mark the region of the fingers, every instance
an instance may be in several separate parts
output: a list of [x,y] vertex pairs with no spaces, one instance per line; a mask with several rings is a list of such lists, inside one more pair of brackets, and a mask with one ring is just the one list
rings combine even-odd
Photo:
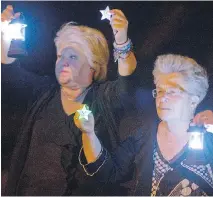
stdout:
[[198,114],[194,117],[193,122],[195,125],[201,125],[201,119],[200,121],[201,117],[201,116],[202,115]]
[[116,43],[119,44],[125,43],[127,40],[128,23],[128,21],[124,14],[121,10],[115,9],[113,9],[109,11],[111,14],[110,24],[112,28],[115,40]]
[[13,6],[11,5],[7,5],[6,9],[11,10],[13,10]]
[[2,12],[1,17],[2,21],[9,20],[11,20],[12,19],[14,14],[13,11],[13,7],[10,5],[8,5],[6,9]]
[[205,110],[207,111],[201,112],[194,117],[193,122],[189,125],[192,126],[204,126],[206,130],[207,131],[213,133],[213,112],[209,110]]
[[12,5],[8,5],[4,11],[2,12],[1,17],[1,21],[3,22],[8,21],[9,22],[13,19],[15,19],[19,17],[20,17],[20,12],[14,14],[13,6]]
[[15,12],[14,17],[15,19],[19,18],[21,14],[20,12],[16,13]]
[[111,12],[110,13],[113,15],[116,15],[123,18],[126,18],[124,14],[121,10],[117,9],[113,9],[109,11]]
[[121,10],[119,10],[113,9],[115,10],[110,10],[111,15],[112,14],[110,23],[111,25],[122,24],[126,26],[128,25],[128,22],[125,16]]
[[[128,26],[128,22],[125,16],[121,10],[113,9],[114,10],[110,10],[111,15],[112,14],[110,22],[111,28],[112,26],[113,33],[115,37],[116,38],[117,38],[116,36],[119,31],[125,31],[126,33]],[[122,39],[126,40],[126,38],[121,39],[124,40]]]
[[112,26],[114,27],[112,28],[118,29],[126,27],[128,25],[127,21],[122,20],[114,18],[115,19],[112,19],[110,23],[111,25]]
[[79,119],[80,114],[77,112],[76,111],[74,118],[74,122],[77,127],[83,132],[90,132],[94,130],[94,118],[92,113],[91,112],[88,116],[88,120],[84,118],[81,118]]
[[196,115],[193,120],[193,123],[197,125],[212,124],[213,124],[213,112],[209,110],[208,110],[201,112]]

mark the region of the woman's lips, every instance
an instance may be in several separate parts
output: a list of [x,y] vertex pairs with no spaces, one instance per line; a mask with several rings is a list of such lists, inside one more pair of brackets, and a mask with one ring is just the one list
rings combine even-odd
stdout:
[[172,109],[166,108],[159,108],[162,110],[170,110]]
[[69,73],[67,72],[69,71],[63,70],[59,73]]

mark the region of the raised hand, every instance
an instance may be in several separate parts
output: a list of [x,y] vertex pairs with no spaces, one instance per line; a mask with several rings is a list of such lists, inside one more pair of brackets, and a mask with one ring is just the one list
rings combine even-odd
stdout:
[[110,22],[114,35],[116,44],[122,45],[123,44],[127,41],[128,37],[127,35],[128,29],[128,21],[124,14],[121,10],[115,9],[113,9],[109,11],[112,14]]

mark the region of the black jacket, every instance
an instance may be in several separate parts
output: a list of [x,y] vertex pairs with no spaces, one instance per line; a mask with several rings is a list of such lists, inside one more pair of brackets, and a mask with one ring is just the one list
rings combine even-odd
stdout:
[[[156,136],[157,127],[159,122],[157,118],[156,113],[152,113],[150,109],[150,114],[146,116],[143,116],[143,126],[135,131],[133,135],[130,136],[122,142],[118,148],[112,153],[109,152],[104,148],[101,156],[93,163],[87,164],[83,151],[80,152],[80,160],[85,169],[88,174],[92,174],[94,173],[93,177],[101,182],[105,182],[116,183],[122,185],[129,190],[125,195],[136,196],[150,196],[151,192],[152,182],[152,176],[154,167],[153,154],[154,148],[157,140]],[[213,156],[212,152],[213,148],[213,134],[209,133],[206,133],[204,139],[205,143],[204,144],[205,162],[209,162],[213,169]],[[199,184],[209,196],[213,194],[213,189],[208,184],[204,183],[196,176],[193,180],[196,183],[198,180]],[[186,153],[192,157],[199,153],[194,150],[191,152]],[[184,174],[184,169],[181,168],[180,172]],[[186,162],[190,159],[188,158]]]
[[[118,80],[114,81],[110,81],[103,83],[95,83],[89,91],[86,96],[83,103],[88,104],[90,108],[94,113],[96,123],[95,128],[98,132],[98,136],[102,139],[105,146],[108,150],[112,150],[116,148],[120,142],[120,137],[117,131],[118,131],[119,124],[122,117],[126,110],[129,110],[135,107],[134,102],[134,93],[137,88],[137,81],[135,77],[136,70],[131,76],[125,77],[119,76]],[[26,114],[22,128],[17,139],[17,142],[11,159],[11,163],[8,177],[8,181],[6,191],[6,195],[18,195],[17,187],[23,171],[27,157],[31,140],[33,130],[33,126],[43,108],[45,108],[54,96],[57,91],[59,91],[59,86],[56,84],[45,84],[40,91],[38,87],[35,92],[39,92],[39,96],[35,97],[38,98],[30,108]],[[72,149],[67,148],[67,154],[64,155],[70,157],[69,161],[62,158],[62,162],[66,169],[67,175],[68,188],[65,195],[106,195],[110,195],[113,190],[117,188],[115,185],[110,185],[110,189],[104,190],[105,185],[99,185],[89,182],[85,183],[84,173],[81,173],[77,159],[79,151],[81,147],[81,136],[78,134],[76,141],[69,140],[68,144],[72,144]],[[88,185],[86,189],[76,193],[73,191],[80,186],[78,185]],[[79,131],[76,127],[73,131],[75,133],[79,133]],[[61,145],[65,146],[66,144],[62,139]]]

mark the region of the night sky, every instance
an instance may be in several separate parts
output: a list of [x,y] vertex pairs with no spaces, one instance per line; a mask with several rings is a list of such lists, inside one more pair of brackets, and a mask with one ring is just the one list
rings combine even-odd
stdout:
[[[112,49],[113,37],[111,28],[107,20],[101,21],[101,14],[98,10],[105,9],[107,5],[112,9],[114,8],[121,9],[124,13],[129,21],[129,36],[134,44],[134,48],[140,69],[141,81],[148,87],[153,86],[151,72],[153,68],[153,63],[158,55],[166,53],[174,53],[188,56],[194,58],[197,62],[206,67],[210,77],[210,91],[203,105],[207,108],[213,108],[213,90],[212,92],[213,80],[213,2],[133,2],[75,2],[69,1],[63,2],[20,2],[16,1],[12,2],[6,1],[2,3],[2,11],[9,4],[13,5],[15,12],[23,12],[28,26],[26,30],[26,45],[29,56],[20,60],[20,66],[12,68],[5,65],[2,66],[2,141],[3,169],[7,164],[7,159],[11,152],[17,134],[22,121],[23,115],[26,111],[28,99],[27,95],[30,90],[30,83],[39,83],[40,76],[49,75],[54,76],[54,66],[56,58],[55,48],[53,40],[57,31],[63,23],[74,21],[80,24],[87,25],[101,30],[107,38],[111,52],[111,59],[109,65],[108,80],[114,80],[117,75],[117,65],[113,62],[112,53]],[[27,81],[33,78],[34,82]]]

